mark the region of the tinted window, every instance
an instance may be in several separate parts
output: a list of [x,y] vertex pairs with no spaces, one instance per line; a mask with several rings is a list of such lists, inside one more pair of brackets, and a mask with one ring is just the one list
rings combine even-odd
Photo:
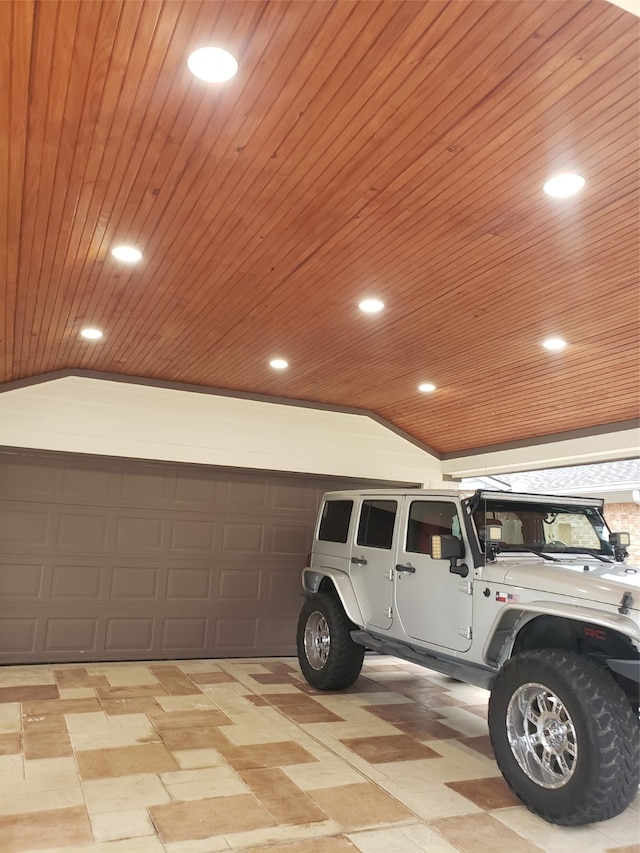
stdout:
[[358,529],[357,542],[361,545],[391,550],[397,505],[396,501],[372,500],[363,501]]
[[352,500],[335,500],[333,501],[326,501],[323,507],[318,534],[318,539],[320,540],[343,543],[347,542],[349,526],[353,504]]
[[423,553],[430,553],[430,543],[432,535],[454,535],[461,539],[460,525],[456,505],[450,502],[440,501],[413,501],[410,507],[407,534],[407,543],[406,550],[410,552]]

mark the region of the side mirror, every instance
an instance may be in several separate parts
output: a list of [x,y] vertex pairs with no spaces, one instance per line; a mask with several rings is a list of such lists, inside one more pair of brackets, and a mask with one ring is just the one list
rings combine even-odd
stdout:
[[461,540],[452,535],[443,534],[441,535],[431,535],[430,557],[437,560],[448,559],[457,559],[463,556],[463,544]]
[[462,557],[464,553],[464,546],[462,541],[455,536],[448,534],[443,534],[439,535],[432,535],[430,542],[430,556],[436,560],[450,560],[450,571],[463,577],[467,577],[469,570],[466,565],[456,565],[456,561]]
[[631,538],[629,532],[615,532],[610,534],[610,543],[612,544],[614,553],[614,559],[618,562],[623,562],[628,555],[627,547],[631,544]]

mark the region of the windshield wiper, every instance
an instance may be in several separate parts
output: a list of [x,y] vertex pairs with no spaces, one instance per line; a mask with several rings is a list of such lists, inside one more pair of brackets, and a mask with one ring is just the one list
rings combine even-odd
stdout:
[[548,560],[558,562],[563,562],[560,558],[551,556],[545,552],[543,548],[538,548],[528,547],[527,550],[539,555]]
[[612,563],[613,560],[603,556],[601,553],[593,549],[587,547],[571,546],[566,546],[561,549],[563,551],[574,554],[581,553],[586,553],[605,563]]
[[561,558],[549,556],[542,548],[535,548],[530,546],[526,546],[513,546],[506,548],[502,547],[500,553],[504,553],[511,552],[511,553],[518,552],[533,553],[550,561],[558,562],[562,562]]

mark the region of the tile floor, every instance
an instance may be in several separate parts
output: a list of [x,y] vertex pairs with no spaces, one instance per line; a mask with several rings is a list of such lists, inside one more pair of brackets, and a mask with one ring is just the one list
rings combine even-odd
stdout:
[[50,853],[215,853],[219,851],[262,851],[272,853],[403,853],[459,851],[626,853],[640,850],[640,801],[614,820],[576,829],[554,827],[533,816],[510,794],[493,760],[486,727],[487,693],[393,658],[367,655],[361,679],[347,692],[318,695],[304,682],[294,659],[268,659],[0,667],[0,853],[43,851]]

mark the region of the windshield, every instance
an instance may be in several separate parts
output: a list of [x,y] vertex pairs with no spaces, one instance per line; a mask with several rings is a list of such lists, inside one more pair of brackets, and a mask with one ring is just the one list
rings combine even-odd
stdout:
[[502,531],[502,538],[498,544],[501,551],[543,550],[552,553],[556,551],[578,551],[595,552],[601,555],[613,555],[613,549],[609,541],[609,531],[598,508],[565,504],[504,501],[496,500],[482,500],[472,514],[481,544],[484,545],[484,530],[487,523],[498,524]]

